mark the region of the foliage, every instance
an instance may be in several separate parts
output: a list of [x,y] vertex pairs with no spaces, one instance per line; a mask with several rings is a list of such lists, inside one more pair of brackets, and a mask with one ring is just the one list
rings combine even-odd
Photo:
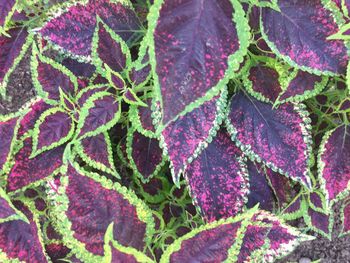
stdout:
[[[302,242],[320,235],[330,239],[336,235],[333,229],[334,216],[342,217],[342,235],[350,234],[350,134],[349,129],[350,119],[348,33],[350,22],[348,1],[264,0],[178,1],[165,0],[145,1],[108,0],[55,1],[50,0],[0,0],[0,95],[7,100],[6,89],[20,62],[28,63],[36,96],[18,112],[0,117],[0,262],[257,262],[271,262],[288,254]],[[305,228],[295,229],[284,222],[304,221]],[[333,211],[339,203],[342,209],[339,215]]]

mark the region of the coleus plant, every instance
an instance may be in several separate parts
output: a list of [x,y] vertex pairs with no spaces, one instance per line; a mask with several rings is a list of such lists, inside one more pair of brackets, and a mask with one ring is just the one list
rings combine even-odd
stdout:
[[[0,69],[1,95],[6,98],[6,88],[21,61],[27,62],[31,70],[32,82],[37,96],[16,113],[0,116],[0,260],[6,262],[99,262],[220,262],[224,261],[237,262],[273,261],[291,252],[299,243],[314,238],[305,231],[329,238],[333,236],[334,206],[341,202],[342,236],[349,233],[350,132],[348,91],[340,87],[347,82],[348,40],[345,36],[348,20],[347,1],[264,0],[178,1],[165,0],[145,1],[92,0],[67,2],[58,5],[38,0],[32,1],[34,7],[42,7],[44,11],[34,12],[28,4],[17,1],[0,1],[0,47]],[[319,94],[333,98],[332,111],[317,100]],[[307,228],[296,230],[283,221],[303,220]],[[169,187],[168,177],[179,190],[186,184],[189,194],[178,194]],[[189,221],[189,229],[179,232],[174,228],[179,220],[181,225]],[[176,215],[176,204],[186,204],[183,214]],[[327,122],[326,129],[314,119],[323,117]],[[191,212],[185,200],[191,200],[197,209]],[[315,134],[324,136],[320,142]]]

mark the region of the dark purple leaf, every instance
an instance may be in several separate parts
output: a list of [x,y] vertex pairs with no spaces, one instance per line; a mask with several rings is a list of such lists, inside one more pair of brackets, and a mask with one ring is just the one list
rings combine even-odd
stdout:
[[147,107],[147,104],[143,103],[142,101],[132,89],[128,88],[127,88],[123,94],[123,100],[129,104],[133,104],[138,105],[143,107]]
[[114,72],[110,72],[110,84],[115,88],[118,90],[124,90],[126,85],[124,80],[121,75],[118,75],[120,74]]
[[156,139],[147,137],[135,130],[131,129],[128,133],[127,142],[127,150],[128,158],[133,169],[136,174],[140,177],[143,182],[146,182],[160,171],[164,163],[163,155],[162,154],[162,150],[159,146],[159,141]]
[[8,217],[16,215],[17,212],[15,210],[10,200],[5,191],[1,188],[0,189],[0,221],[4,221],[3,220],[8,218]]
[[6,21],[12,15],[10,14],[14,11],[15,3],[16,5],[16,0],[1,0],[0,3],[0,28],[4,26]]
[[45,245],[45,248],[46,252],[52,261],[52,262],[59,263],[63,263],[68,255],[70,251],[71,250],[64,245],[65,244],[57,243],[52,243]]
[[0,116],[0,172],[2,171],[5,165],[8,160],[13,145],[13,141],[15,140],[17,129],[17,124],[19,117],[15,117],[15,116],[7,118],[6,115],[4,119],[4,117]]
[[47,22],[40,31],[43,36],[55,44],[68,51],[76,55],[87,56],[91,55],[91,47],[92,39],[96,25],[96,16],[98,16],[115,32],[121,36],[121,38],[127,41],[131,38],[135,30],[140,29],[140,24],[133,10],[119,2],[113,3],[107,0],[91,0],[85,5],[79,3],[71,7],[65,12]]
[[345,74],[348,59],[347,50],[343,42],[338,40],[327,40],[327,37],[336,33],[339,29],[330,11],[323,6],[320,0],[309,1],[305,0],[298,0],[294,1],[286,0],[279,0],[278,3],[281,13],[270,8],[263,8],[262,13],[262,17],[263,35],[269,46],[274,52],[278,54],[289,63],[310,72],[332,74]]
[[94,72],[95,72],[95,66],[91,64],[78,61],[71,58],[67,58],[62,61],[62,65],[64,66],[71,71],[74,75],[79,77],[90,78],[92,77]]
[[83,89],[78,93],[76,100],[79,107],[82,107],[89,98],[94,94],[98,92],[105,91],[109,88],[108,87],[103,85],[99,85],[95,86],[90,86]]
[[129,117],[132,122],[134,127],[141,133],[149,137],[156,137],[155,132],[155,128],[153,124],[151,106],[152,108],[152,97],[151,97],[144,99],[144,103],[148,106],[144,107],[141,107],[136,105],[132,105],[130,106]]
[[[57,196],[53,196],[54,202],[56,201],[54,214],[60,223],[58,228],[68,246],[76,253],[80,254],[83,262],[100,259],[104,252],[104,236],[109,225],[113,222],[113,239],[117,241],[120,245],[134,248],[141,251],[144,249],[152,235],[154,224],[152,215],[150,211],[136,196],[135,194],[120,185],[101,178],[96,174],[90,174],[70,165],[69,164],[67,174],[61,187],[64,187],[64,194]],[[63,204],[60,200],[65,200]]]
[[157,99],[161,104],[162,117],[160,129],[181,115],[192,110],[219,93],[223,87],[242,61],[247,49],[248,39],[248,22],[244,16],[244,12],[239,2],[226,0],[220,1],[204,1],[196,0],[175,2],[170,0],[166,0],[156,4],[149,21],[151,26],[150,31],[154,38],[154,46],[151,45],[150,51],[151,63],[153,63]]
[[342,235],[350,233],[350,204],[349,202],[343,205],[341,214],[342,216]]
[[32,150],[32,142],[31,138],[26,138],[23,143],[23,147],[19,151],[14,157],[14,164],[11,170],[8,175],[7,180],[7,191],[12,192],[20,189],[45,178],[53,174],[62,164],[62,158],[65,146],[60,146],[56,148],[43,153],[34,158],[29,158],[31,154]]
[[323,140],[319,154],[319,160],[318,164],[319,168],[319,176],[323,189],[325,190],[327,202],[334,202],[338,199],[345,197],[345,195],[348,191],[348,187],[350,179],[350,131],[346,125],[342,125],[337,128],[326,133]]
[[248,177],[246,169],[242,159],[242,153],[231,140],[229,134],[224,130],[220,130],[217,135],[213,140],[192,163],[190,163],[185,171],[185,176],[189,185],[191,195],[206,221],[212,221],[233,216],[240,212],[246,201],[249,190],[248,185]]
[[146,84],[146,83],[149,79],[151,76],[151,67],[149,64],[139,69],[137,69],[134,67],[131,68],[128,76],[130,81],[133,86],[140,86]]
[[63,144],[69,140],[73,134],[74,130],[74,123],[70,115],[61,109],[59,108],[52,108],[43,113],[35,125],[33,136],[33,155],[37,155],[42,152],[56,147]]
[[308,214],[304,214],[304,219],[306,224],[314,231],[330,239],[331,237],[331,233],[333,224],[333,220],[330,215],[324,212],[322,212],[316,211],[311,208],[308,208],[307,213]]
[[206,102],[196,109],[179,118],[175,121],[169,124],[162,132],[162,139],[164,142],[163,147],[170,159],[174,182],[177,182],[188,164],[204,149],[215,134],[218,129],[222,121],[223,112],[226,105],[226,97],[225,90],[221,96],[217,96]]
[[232,97],[230,111],[228,115],[227,123],[230,132],[242,150],[252,158],[260,162],[264,163],[269,167],[282,173],[293,179],[298,181],[311,188],[311,184],[308,173],[311,148],[311,138],[309,126],[309,120],[306,113],[303,109],[303,105],[283,104],[276,109],[270,105],[249,97],[241,92]]

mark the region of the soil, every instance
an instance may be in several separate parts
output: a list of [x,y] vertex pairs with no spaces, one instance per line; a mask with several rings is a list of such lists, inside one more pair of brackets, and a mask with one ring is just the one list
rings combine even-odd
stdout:
[[[343,263],[350,262],[350,235],[340,238],[337,237],[341,226],[341,221],[339,215],[339,207],[337,207],[335,212],[336,212],[334,227],[334,233],[332,241],[331,241],[318,235],[314,241],[306,242],[301,245],[292,253],[288,256],[278,261],[279,262],[296,262],[305,263],[320,260],[320,262],[331,263]],[[19,109],[28,101],[35,96],[35,94],[32,83],[31,78],[28,56],[26,56],[19,65],[16,71],[11,76],[7,89],[8,98],[4,100],[5,99],[0,98],[0,114],[6,114],[17,111]]]

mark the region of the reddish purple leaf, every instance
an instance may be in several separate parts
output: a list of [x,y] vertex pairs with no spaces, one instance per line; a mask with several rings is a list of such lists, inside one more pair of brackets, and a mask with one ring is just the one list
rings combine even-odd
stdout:
[[276,200],[275,201],[274,193],[271,188],[268,182],[262,167],[248,160],[247,165],[249,176],[249,190],[247,206],[249,208],[255,207],[254,206],[259,203],[259,208],[264,210],[271,211],[274,209]]
[[309,120],[306,117],[306,112],[301,110],[303,105],[283,104],[276,109],[270,105],[248,97],[241,92],[232,97],[230,111],[228,115],[227,124],[231,133],[235,140],[245,153],[249,154],[251,158],[264,163],[269,167],[274,169],[302,183],[308,187],[312,187],[308,174],[311,149],[311,136],[308,124]]
[[118,90],[124,90],[126,85],[124,79],[117,73],[111,72],[110,81],[111,79],[110,84],[111,84]]
[[[28,34],[27,30],[23,28],[12,28],[6,32],[11,36],[9,37],[0,34],[0,84],[3,80],[10,69],[14,64],[15,60],[20,54],[24,47],[27,40]],[[0,14],[0,19],[2,18]]]
[[313,210],[314,209],[309,208],[307,211],[307,214],[304,215],[304,219],[306,223],[310,228],[316,232],[321,234],[329,238],[331,237],[331,231],[332,223],[333,223],[330,217],[328,214]]
[[44,25],[40,32],[43,36],[64,49],[76,55],[87,56],[91,55],[91,47],[92,39],[96,25],[96,16],[99,16],[109,27],[126,41],[128,41],[132,36],[134,31],[140,29],[140,24],[133,10],[119,2],[115,3],[107,0],[91,0],[85,5],[79,3],[69,8],[68,10],[57,17],[52,19]]
[[2,220],[14,215],[17,213],[14,209],[5,191],[1,188],[0,189],[0,220]]
[[149,64],[137,70],[135,67],[132,67],[129,72],[129,76],[128,74],[129,79],[132,84],[132,85],[137,86],[144,84],[146,84],[147,81],[151,75],[151,67]]
[[81,108],[89,98],[94,94],[98,92],[105,91],[109,88],[107,86],[103,86],[99,85],[97,86],[92,86],[82,89],[79,93],[77,97],[77,103]]
[[3,27],[5,24],[6,18],[7,20],[9,16],[13,10],[16,3],[16,0],[1,0],[0,3],[0,27]]
[[[66,183],[64,197],[67,207],[58,202],[55,213],[58,220],[63,220],[60,225],[59,229],[65,240],[69,240],[68,245],[72,249],[91,260],[96,255],[104,255],[104,237],[109,224],[114,223],[113,230],[113,239],[117,241],[120,245],[134,248],[141,251],[145,248],[147,240],[151,237],[153,229],[153,221],[151,213],[142,202],[137,199],[135,195],[118,184],[113,184],[101,179],[95,174],[88,174],[69,165],[67,175],[68,182]],[[65,214],[67,218],[61,216]]]
[[67,58],[62,61],[62,65],[64,66],[72,72],[75,76],[87,78],[91,78],[95,72],[95,66],[91,64],[78,61],[74,59],[70,58]]
[[118,100],[112,95],[107,95],[107,93],[102,96],[98,96],[89,101],[83,106],[82,110],[83,114],[80,118],[78,124],[79,137],[81,138],[98,134],[99,133],[112,127],[118,120],[120,116],[120,104]]
[[43,251],[43,247],[40,241],[38,229],[36,222],[33,218],[33,216],[29,210],[25,207],[23,207],[25,213],[28,218],[22,219],[17,219],[5,222],[0,224],[0,249],[11,261],[16,259],[28,263],[44,263],[48,261]]
[[62,164],[62,158],[65,146],[60,146],[56,148],[43,153],[34,158],[30,159],[29,157],[32,151],[32,142],[31,138],[26,138],[23,143],[23,147],[19,151],[14,157],[14,165],[8,175],[7,180],[7,191],[15,191],[27,186],[32,183],[36,182],[49,176],[59,168]]
[[218,96],[206,102],[198,108],[180,117],[175,121],[169,124],[162,132],[162,139],[164,142],[163,146],[170,160],[174,180],[178,181],[181,175],[184,171],[186,167],[192,160],[195,157],[205,148],[212,137],[219,128],[222,120],[221,119],[226,103],[226,95],[223,94],[222,97]]
[[339,29],[330,11],[323,7],[321,0],[308,1],[306,0],[298,0],[294,1],[286,0],[279,0],[278,3],[281,13],[270,8],[263,8],[261,16],[264,36],[270,48],[276,53],[281,54],[282,58],[292,64],[310,72],[333,74],[345,74],[348,59],[347,50],[343,42],[338,40],[327,40],[327,37],[336,33]]
[[59,263],[64,262],[70,251],[71,250],[64,245],[60,243],[51,243],[46,245],[45,244],[45,248],[46,252],[52,261],[52,262],[56,262]]
[[321,178],[321,182],[326,194],[327,201],[333,202],[343,197],[346,192],[350,181],[350,131],[346,125],[342,125],[337,128],[326,133],[323,140],[319,154],[319,178]]
[[13,144],[13,140],[15,140],[18,117],[7,118],[3,119],[2,119],[0,115],[0,170],[1,172],[4,167],[4,166],[8,160],[9,155]]
[[248,176],[246,173],[246,168],[242,161],[242,153],[231,140],[229,134],[224,130],[220,130],[217,135],[208,146],[193,162],[189,164],[185,172],[185,176],[189,185],[191,194],[206,221],[212,221],[233,216],[240,212],[246,202],[248,193]]
[[130,106],[129,117],[136,129],[141,133],[149,137],[155,137],[155,128],[153,124],[152,113],[152,97],[148,98],[146,98],[143,102],[148,106],[144,107],[141,107],[136,105],[132,105]]
[[162,150],[159,146],[159,141],[156,139],[147,137],[135,130],[130,130],[127,139],[127,150],[128,158],[132,167],[134,171],[142,180],[142,181],[146,182],[157,173],[158,173],[164,163]]
[[218,94],[220,89],[227,83],[228,77],[237,69],[245,54],[248,41],[248,22],[244,16],[244,12],[239,2],[226,0],[220,1],[204,1],[196,0],[175,2],[170,0],[164,0],[156,5],[152,19],[158,19],[150,24],[155,26],[151,29],[154,39],[154,47],[149,49],[154,68],[156,89],[158,89],[157,98],[161,103],[162,118],[161,125],[165,126],[175,119]]
[[346,234],[350,233],[350,203],[346,203],[348,204],[343,205],[342,210],[342,234]]

